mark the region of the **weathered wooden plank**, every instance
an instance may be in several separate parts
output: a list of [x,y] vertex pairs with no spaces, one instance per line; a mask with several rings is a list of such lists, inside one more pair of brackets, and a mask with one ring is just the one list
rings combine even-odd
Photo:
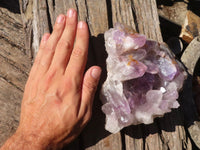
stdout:
[[54,12],[55,8],[55,1],[53,0],[47,0],[48,7],[49,17],[51,19],[51,23],[50,21],[51,25],[55,23],[55,10]]
[[[0,26],[1,29],[0,34],[0,50],[1,48],[0,55],[0,76],[2,77],[13,84],[13,86],[15,86],[21,90],[23,90],[28,74],[27,75],[28,69],[25,65],[30,66],[30,60],[28,61],[28,59],[24,57],[23,58],[24,52],[23,46],[24,48],[25,35],[23,29],[23,27],[20,21],[21,16],[18,14],[14,15],[16,14],[11,13],[7,10],[2,8],[1,10],[0,8],[0,15],[1,19]],[[23,55],[16,58],[15,58],[17,53]],[[20,62],[23,61],[27,62],[26,64]],[[22,57],[24,60],[18,58]],[[24,72],[23,68],[24,69],[26,70]],[[18,65],[20,66],[22,67],[18,67]]]
[[87,10],[86,6],[87,7],[86,5],[86,1],[81,0],[77,0],[76,2],[76,6],[79,17],[79,20],[87,21],[89,16],[88,17]]
[[10,12],[6,9],[5,8],[1,8],[0,11],[0,37],[4,37],[5,40],[10,41],[8,42],[15,46],[22,49],[23,51],[24,46],[24,42],[25,40],[23,28],[22,29],[22,24],[20,22],[21,17],[20,14],[16,14],[16,15]]
[[112,12],[112,17],[113,25],[118,22],[121,23],[125,24],[131,27],[135,30],[136,30],[135,22],[134,22],[136,18],[134,18],[134,11],[133,4],[131,0],[122,0],[118,1],[114,0],[111,0]]
[[[1,54],[3,58],[4,57],[10,61],[8,62],[17,67],[20,68],[26,72],[29,72],[30,64],[27,62],[30,62],[30,59],[25,56],[25,47],[24,49],[25,43],[25,34],[23,28],[21,17],[21,15],[19,14],[14,14],[8,11],[7,9],[1,8],[0,11],[0,42],[0,56]],[[23,62],[22,60],[23,58]]]
[[160,139],[159,129],[155,121],[153,124],[147,125],[144,126],[145,131],[144,131],[146,134],[144,143],[145,145],[145,149],[149,150],[150,149],[166,150],[167,150],[167,149],[163,147],[163,144],[161,138]]
[[181,26],[184,24],[185,19],[188,8],[188,3],[185,1],[166,1],[168,2],[161,0],[157,0],[158,9],[158,13],[160,16],[165,18],[171,21],[172,22]]
[[[23,25],[20,14],[16,14],[11,12],[4,8],[0,8],[0,111],[0,147],[8,137],[15,132],[19,122],[20,110],[20,105],[23,93],[24,85],[28,76],[28,73],[30,69],[31,64],[31,60],[26,53],[25,42],[26,36],[24,32]],[[17,10],[19,11],[19,8],[15,8]]]
[[135,22],[136,28],[139,32],[147,36],[148,38],[156,40],[160,42],[162,42],[162,36],[160,31],[158,15],[157,10],[156,1],[154,0],[132,0],[132,7],[134,11],[135,15]]
[[76,1],[72,0],[67,0],[69,1],[63,0],[63,4],[65,5],[63,5],[65,12],[66,15],[67,10],[71,8],[75,8],[76,10]]
[[184,117],[180,110],[181,108],[177,109],[179,110],[174,110],[170,113],[166,114],[164,117],[159,119],[159,125],[161,129],[161,134],[163,143],[170,149],[172,149],[179,150],[181,146],[182,149],[192,149],[190,140],[188,136],[185,131],[184,126],[183,117]]
[[[49,19],[48,12],[49,14],[48,9],[48,5],[47,1],[41,0],[39,0],[38,3],[38,13],[39,17],[38,19],[40,20],[36,20],[39,22],[40,29],[39,27],[40,30],[39,31],[40,37],[42,37],[44,33],[48,33],[50,32],[50,28],[52,28],[49,23],[51,23],[50,20],[47,19]],[[35,7],[34,9],[36,9]],[[40,38],[39,40],[41,40]]]
[[145,136],[142,134],[144,134],[143,131],[144,131],[143,128],[145,128],[141,125],[136,125],[138,126],[131,126],[124,129],[125,139],[126,149],[129,150],[144,150],[144,144]]
[[88,15],[88,20],[87,20],[92,37],[93,36],[98,36],[99,34],[103,34],[108,28],[108,22],[107,9],[106,0],[100,0],[102,1],[94,0],[87,0],[86,3],[85,3]]
[[23,91],[24,87],[25,84],[28,77],[28,75],[24,72],[8,62],[6,58],[1,56],[0,54],[0,73],[1,77],[2,77],[8,81],[15,86],[22,91]]
[[65,12],[66,13],[64,9],[64,4],[63,0],[55,0],[55,17],[59,15],[60,14],[61,14]]
[[34,42],[33,39],[32,32],[34,24],[32,27],[33,15],[32,13],[34,13],[32,8],[33,4],[33,2],[34,2],[36,1],[28,0],[19,0],[21,16],[23,24],[25,35],[25,41],[24,39],[25,44],[24,49],[25,47],[25,51],[29,58],[32,58],[34,54],[33,55],[32,48],[32,40],[33,41],[33,45],[34,45],[35,41]]
[[23,93],[12,85],[2,78],[0,77],[0,116],[0,148],[7,139],[7,138],[12,135],[15,131],[19,123],[20,108],[20,104],[22,97],[22,95]]
[[[13,65],[21,70],[22,70],[27,74],[29,73],[31,65],[31,59],[26,56],[23,50],[21,50],[13,45],[12,46],[9,42],[2,38],[0,38],[0,55],[5,58],[6,58],[8,62],[12,65]],[[21,36],[23,36],[22,34]]]
[[181,58],[182,62],[184,63],[187,68],[189,73],[192,75],[193,75],[195,67],[195,66],[197,63],[199,59],[200,53],[200,36],[199,36],[195,38],[189,45],[184,52]]

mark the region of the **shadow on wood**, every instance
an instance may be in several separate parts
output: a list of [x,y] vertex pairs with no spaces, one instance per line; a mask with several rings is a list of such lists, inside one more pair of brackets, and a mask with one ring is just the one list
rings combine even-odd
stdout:
[[200,1],[198,0],[190,0],[189,3],[189,9],[197,15],[200,16],[200,10],[199,12],[200,8]]
[[161,5],[169,6],[173,6],[175,4],[173,3],[180,2],[184,2],[184,0],[156,0],[158,6]]
[[[91,120],[87,126],[84,130],[81,136],[83,137],[83,143],[81,144],[84,149],[91,146],[95,145],[95,144],[109,135],[110,133],[106,131],[104,127],[105,123],[105,116],[102,111],[101,108],[102,104],[100,98],[99,98],[101,87],[107,76],[106,67],[106,62],[107,54],[105,50],[104,37],[104,35],[103,34],[99,34],[97,37],[93,36],[91,38],[89,53],[89,58],[88,59],[90,62],[91,64],[91,59],[93,60],[93,64],[92,65],[97,65],[101,67],[102,69],[102,73],[99,86],[98,87],[97,92],[95,96],[93,107],[93,114]],[[92,54],[91,56],[90,54],[91,52]]]
[[159,16],[160,24],[161,31],[162,35],[164,41],[166,41],[171,37],[178,37],[180,35],[181,31],[181,26],[173,22],[172,22],[166,18],[162,17],[164,16]]
[[0,3],[0,7],[1,7],[5,8],[14,13],[20,14],[20,12],[19,1],[17,0],[1,0]]
[[195,67],[194,72],[193,83],[193,87],[194,97],[198,112],[198,116],[200,120],[200,59],[199,59]]
[[[161,134],[161,132],[162,130],[168,132],[174,132],[177,125],[178,126],[183,126],[182,119],[173,119],[177,114],[181,110],[172,110],[172,112],[165,114],[163,117],[154,119],[154,123],[147,125],[144,124],[134,125],[124,128],[122,132],[127,135],[131,136],[131,137],[136,139],[145,138],[152,134],[157,134],[155,133]],[[157,128],[158,127],[160,128]]]

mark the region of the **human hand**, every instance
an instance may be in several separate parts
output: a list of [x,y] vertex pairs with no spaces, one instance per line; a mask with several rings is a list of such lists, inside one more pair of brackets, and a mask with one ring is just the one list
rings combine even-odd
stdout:
[[62,147],[64,143],[67,144],[77,137],[89,120],[91,116],[93,99],[100,76],[101,70],[98,66],[94,66],[88,69],[84,75],[84,72],[87,58],[89,37],[88,28],[86,22],[79,22],[77,26],[77,13],[74,9],[70,9],[67,13],[67,16],[61,15],[58,17],[52,34],[45,34],[41,41],[40,47],[26,84],[21,110],[20,124],[14,136],[17,136],[26,141],[29,148],[24,146],[25,149],[33,149],[34,146],[37,149],[47,149],[47,147],[54,148]]

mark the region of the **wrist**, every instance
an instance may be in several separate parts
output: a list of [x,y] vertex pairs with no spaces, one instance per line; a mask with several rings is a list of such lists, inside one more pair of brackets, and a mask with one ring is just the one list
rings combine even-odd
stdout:
[[47,146],[46,144],[41,141],[34,135],[24,135],[23,132],[21,132],[17,131],[13,136],[8,139],[1,149],[2,150],[14,150],[12,149],[19,150],[25,150],[29,149],[34,150],[46,150]]
[[35,133],[28,133],[23,131],[25,130],[20,130],[18,129],[14,135],[16,139],[22,141],[22,145],[23,144],[27,147],[24,149],[28,149],[28,148],[32,150],[46,150],[47,145],[48,145],[47,141],[46,141],[39,136],[39,134]]
[[[23,141],[23,144],[27,147],[24,147],[25,150],[29,149],[34,150],[58,150],[62,149],[63,145],[64,144],[61,144],[50,142],[50,140],[40,135],[42,135],[41,132],[29,133],[26,131],[26,132],[22,129],[21,131],[19,127],[14,136],[19,140]],[[21,148],[20,150],[22,150]]]

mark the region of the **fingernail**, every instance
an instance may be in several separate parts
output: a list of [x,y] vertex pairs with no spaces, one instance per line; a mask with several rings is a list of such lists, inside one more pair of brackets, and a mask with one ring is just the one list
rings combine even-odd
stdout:
[[72,18],[74,13],[74,10],[70,9],[67,13],[67,16],[70,18]]
[[92,77],[95,79],[99,79],[99,78],[101,74],[101,70],[99,69],[94,68],[91,73]]
[[84,24],[81,20],[78,24],[78,28],[82,29],[83,27],[84,29]]
[[64,16],[63,15],[59,15],[56,21],[58,23],[62,23],[64,20]]

